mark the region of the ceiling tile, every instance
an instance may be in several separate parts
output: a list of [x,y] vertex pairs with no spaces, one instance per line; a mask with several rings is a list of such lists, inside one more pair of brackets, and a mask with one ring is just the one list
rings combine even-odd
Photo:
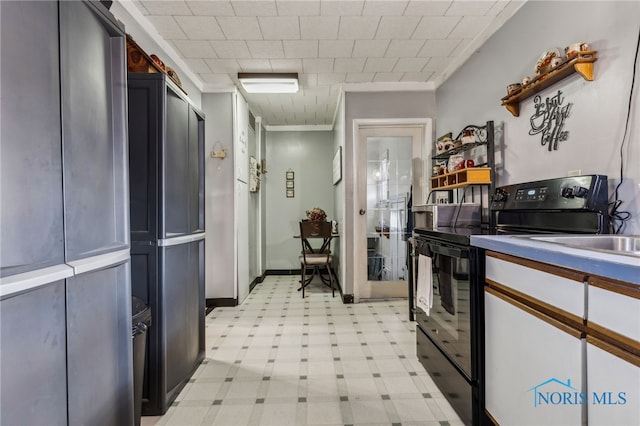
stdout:
[[409,1],[400,1],[396,0],[392,1],[382,1],[378,0],[372,1],[370,0],[365,2],[364,8],[362,14],[364,16],[386,16],[403,15]]
[[338,39],[373,39],[377,29],[380,18],[378,17],[365,17],[343,16],[340,20],[340,25]]
[[260,17],[258,19],[260,27],[262,31],[263,38],[266,40],[300,40],[300,35],[299,22],[297,17]]
[[375,74],[373,81],[376,82],[380,81],[381,82],[393,82],[400,81],[405,73],[380,72],[379,72]]
[[307,41],[285,40],[283,42],[285,54],[285,58],[318,58],[318,41]]
[[320,0],[289,1],[285,1],[277,0],[276,5],[277,5],[278,15],[283,16],[301,16],[312,15],[316,16],[320,14]]
[[392,40],[389,47],[386,52],[385,56],[390,57],[416,57],[421,49],[425,42],[424,40]]
[[386,16],[381,18],[379,26],[375,36],[376,39],[410,39],[420,20],[420,17]]
[[265,59],[243,59],[237,61],[239,65],[242,72],[271,72],[271,66],[269,60]]
[[473,17],[463,17],[459,24],[455,27],[448,37],[451,38],[456,38],[460,39],[465,38],[473,38],[477,36],[481,31],[491,23],[492,18],[487,16],[475,16]]
[[205,61],[202,59],[197,58],[199,59],[184,59],[182,60],[186,63],[190,70],[196,73],[211,73],[212,71]]
[[442,40],[432,39],[426,41],[424,45],[419,54],[420,57],[445,56],[450,56],[454,50],[460,43],[461,40],[455,39],[450,39]]
[[274,58],[284,58],[283,42],[279,41],[247,41],[248,48],[252,58],[261,58],[265,59]]
[[143,16],[147,16],[151,14],[149,12],[142,3],[141,1],[133,0],[132,2],[143,15]]
[[185,1],[143,1],[142,4],[147,11],[152,15],[191,15],[192,13]]
[[306,73],[328,73],[333,71],[333,65],[334,61],[333,58],[324,58],[322,59],[303,59],[303,71]]
[[171,16],[149,16],[148,18],[158,32],[163,38],[168,39],[186,39],[188,38],[182,29],[178,24],[175,19]]
[[489,11],[487,11],[486,15],[489,16],[497,16],[504,11],[506,7],[509,3],[508,1],[496,1]]
[[352,56],[355,57],[383,57],[389,45],[390,41],[388,40],[357,40],[356,39]]
[[334,62],[334,72],[359,73],[363,71],[365,60],[364,58],[336,58]]
[[348,83],[361,83],[370,82],[372,81],[375,74],[373,73],[347,73],[347,75],[345,81]]
[[301,87],[305,92],[306,93],[308,89],[314,88],[317,87],[317,81],[318,79],[317,74],[299,74],[299,82]]
[[481,16],[486,14],[494,5],[495,1],[483,1],[476,0],[472,1],[454,1],[448,9],[445,15],[448,16],[467,16],[472,15]]
[[200,40],[176,40],[172,42],[180,52],[184,58],[216,58],[216,55],[211,45],[208,41]]
[[275,1],[248,0],[250,1],[232,1],[231,3],[237,17],[238,16],[277,16],[277,10]]
[[236,75],[239,68],[239,63],[235,60],[227,59],[221,60],[223,59],[206,59],[205,61],[213,73],[226,73]]
[[257,19],[253,17],[220,17],[216,19],[227,39],[232,40],[262,40],[263,38]]
[[365,63],[364,72],[369,72],[380,73],[391,72],[398,60],[397,58],[368,58]]
[[226,1],[209,1],[196,0],[192,1],[188,1],[186,2],[189,8],[193,13],[194,15],[205,16],[234,16],[235,14],[230,2]]
[[435,1],[415,0],[410,2],[405,10],[404,14],[408,16],[443,16],[451,5],[452,1]]
[[303,16],[300,19],[300,34],[302,39],[313,39],[326,40],[337,39],[339,26],[339,17],[325,17],[315,16],[311,17]]
[[411,72],[405,73],[403,77],[402,76],[402,81],[413,82],[425,82],[429,81],[434,74],[434,72],[432,71],[428,71],[424,72]]
[[351,40],[319,40],[319,48],[318,57],[323,58],[349,58],[352,56],[353,46],[354,42]]
[[251,58],[252,56],[250,53],[246,43],[243,41],[212,41],[211,43],[216,53],[218,58],[225,59],[234,59]]
[[271,67],[274,72],[298,72],[298,73],[302,72],[302,59],[271,59],[270,61]]
[[463,39],[454,50],[451,55],[452,56],[457,56],[461,55],[466,48],[471,42],[473,40],[467,39]]
[[397,63],[393,70],[395,72],[404,72],[402,73],[411,72],[420,72],[428,62],[428,59],[424,58],[400,58]]
[[318,86],[327,85],[339,84],[345,81],[346,73],[318,73]]
[[361,16],[364,5],[364,1],[328,1],[322,0],[320,10],[321,8],[321,15],[326,16]]
[[175,18],[178,23],[187,36],[192,40],[224,40],[225,37],[216,20],[214,17],[204,16],[205,17],[197,16],[176,16]]
[[203,80],[206,83],[220,85],[225,85],[232,86],[234,83],[230,78],[228,74],[224,73],[225,74],[219,74],[201,73],[200,76]]
[[451,57],[432,57],[426,65],[422,71],[431,71],[440,72],[444,70],[448,66],[452,59]]
[[[416,29],[412,37],[414,39],[445,39],[451,32],[460,20],[460,17],[424,17]],[[460,39],[464,37],[456,37]]]

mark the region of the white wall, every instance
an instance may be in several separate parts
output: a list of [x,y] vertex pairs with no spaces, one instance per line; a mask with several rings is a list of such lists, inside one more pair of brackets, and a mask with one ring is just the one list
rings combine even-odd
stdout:
[[[335,220],[338,222],[338,231],[344,235],[345,215],[345,175],[347,171],[345,164],[345,137],[344,104],[344,97],[342,94],[338,104],[334,122],[333,143],[333,149],[334,155],[340,147],[342,150],[342,178],[334,187],[333,195],[334,203]],[[338,248],[337,253],[338,255],[334,258],[335,266],[340,284],[343,286],[345,281],[346,267],[346,263],[344,260],[346,238],[339,238],[335,244]]]
[[[234,241],[235,235],[233,226],[234,208],[234,187],[233,114],[232,93],[203,94],[203,110],[206,115],[205,128],[205,188],[206,268],[205,272],[206,286],[205,294],[207,299],[218,298],[234,298]],[[228,156],[224,159],[210,158],[209,153],[213,150],[220,150],[225,148]]]
[[[266,270],[282,270],[299,269],[300,240],[292,238],[299,232],[299,221],[306,217],[305,211],[318,206],[327,212],[328,220],[335,218],[332,177],[333,141],[333,131],[267,131],[266,136],[266,157],[267,163],[266,190],[268,194],[266,205]],[[286,198],[285,173],[290,169],[294,172],[295,198]]]
[[[497,176],[500,185],[567,175],[569,170],[581,170],[583,174],[603,174],[609,177],[610,195],[619,181],[620,149],[627,113],[634,58],[640,21],[640,1],[588,1],[548,2],[534,1],[527,3],[499,30],[455,73],[437,89],[437,111],[436,136],[452,131],[456,135],[465,124],[480,124],[488,120],[504,123],[504,145],[499,147],[497,158],[501,166]],[[599,52],[592,83],[575,74],[539,93],[543,100],[561,90],[566,102],[572,103],[571,114],[566,120],[565,129],[570,132],[568,140],[561,142],[558,150],[551,151],[541,145],[539,135],[529,136],[530,118],[534,112],[533,97],[521,102],[520,117],[513,117],[499,102],[505,94],[508,83],[519,82],[525,74],[531,76],[540,53],[551,47],[562,48],[570,43],[583,41]],[[636,75],[636,92],[633,99],[628,139],[623,150],[625,159],[624,182],[620,189],[623,210],[629,210],[635,216],[628,223],[625,233],[640,234],[640,196],[640,140],[638,90],[640,75]]]

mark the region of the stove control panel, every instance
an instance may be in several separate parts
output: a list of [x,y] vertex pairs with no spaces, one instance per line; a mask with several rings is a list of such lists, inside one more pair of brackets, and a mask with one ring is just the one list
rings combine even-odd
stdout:
[[608,196],[607,176],[599,175],[583,175],[585,176],[566,177],[509,185],[496,188],[491,200],[491,210],[509,210],[520,211],[543,210],[582,210],[607,212]]

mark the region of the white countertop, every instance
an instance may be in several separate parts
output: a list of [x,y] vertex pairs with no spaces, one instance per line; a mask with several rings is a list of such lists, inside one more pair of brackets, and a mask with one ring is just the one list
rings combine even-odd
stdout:
[[583,272],[628,282],[640,285],[640,258],[632,256],[615,254],[592,250],[569,247],[555,243],[529,239],[524,235],[498,235],[492,236],[472,235],[470,241],[471,245],[482,248],[567,268]]

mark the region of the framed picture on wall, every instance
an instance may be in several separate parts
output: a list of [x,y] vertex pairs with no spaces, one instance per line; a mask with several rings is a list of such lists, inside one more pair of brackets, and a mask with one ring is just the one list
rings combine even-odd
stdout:
[[287,171],[286,174],[286,180],[294,180],[294,172],[292,171]]
[[294,198],[294,189],[287,189],[286,192],[286,197],[289,198]]
[[289,189],[293,189],[294,187],[294,181],[292,180],[287,180],[286,183],[286,188]]

